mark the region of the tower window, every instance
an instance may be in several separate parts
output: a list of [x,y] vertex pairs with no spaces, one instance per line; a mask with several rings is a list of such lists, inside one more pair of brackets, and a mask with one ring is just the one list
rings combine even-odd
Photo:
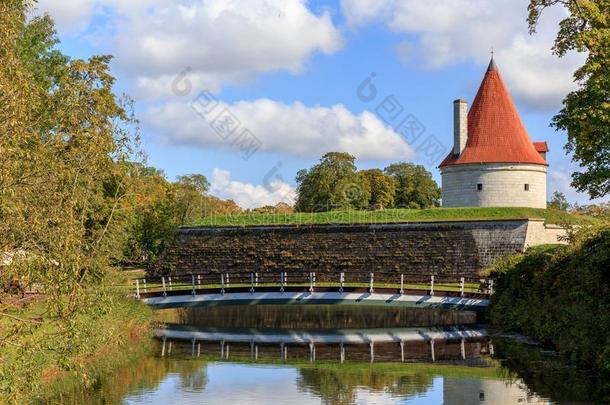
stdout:
[[524,191],[529,191],[530,189],[530,185],[526,183],[525,185],[524,183]]
[[483,184],[479,183],[477,185],[477,191],[482,191],[483,189]]

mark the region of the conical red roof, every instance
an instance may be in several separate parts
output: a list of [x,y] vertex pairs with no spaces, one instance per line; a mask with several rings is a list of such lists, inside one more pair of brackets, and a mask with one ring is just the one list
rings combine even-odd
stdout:
[[468,115],[468,136],[466,146],[460,155],[455,157],[452,150],[439,167],[460,164],[487,163],[525,163],[547,165],[546,161],[537,151],[529,137],[512,101],[508,91],[492,58]]

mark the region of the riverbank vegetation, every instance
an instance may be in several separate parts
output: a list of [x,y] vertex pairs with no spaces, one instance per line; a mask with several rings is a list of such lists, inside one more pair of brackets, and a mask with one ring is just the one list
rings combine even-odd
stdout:
[[487,272],[498,277],[490,309],[490,318],[493,324],[506,329],[522,332],[557,350],[572,362],[583,368],[596,370],[610,375],[610,225],[606,224],[596,227],[586,228],[571,236],[571,242],[568,246],[547,245],[530,248],[525,253],[505,258],[495,263]]
[[[32,1],[8,0],[0,3],[0,169],[0,325],[0,401],[25,402],[55,376],[72,375],[86,384],[95,378],[88,366],[99,363],[90,356],[106,357],[107,353],[125,346],[129,338],[145,333],[148,310],[126,300],[126,291],[115,291],[116,267],[127,261],[147,262],[153,258],[176,228],[197,213],[195,201],[201,201],[207,181],[199,175],[184,176],[174,183],[167,181],[159,171],[146,167],[139,143],[139,130],[129,97],[114,94],[114,79],[109,70],[110,56],[94,56],[86,60],[72,58],[59,50],[53,22],[48,16],[30,16]],[[221,213],[223,204],[210,198],[210,204]]]
[[0,367],[0,401],[27,403],[37,397],[44,398],[75,389],[92,388],[103,375],[136,359],[150,347],[150,330],[152,311],[146,306],[119,293],[115,292],[109,287],[87,292],[86,298],[91,304],[71,319],[71,328],[67,332],[60,323],[52,322],[48,315],[49,300],[43,298],[6,312],[9,316],[28,321],[17,325],[7,317],[0,317],[0,330],[13,332],[10,341],[2,347]]
[[389,209],[370,211],[334,211],[314,213],[263,214],[249,213],[234,215],[225,215],[209,216],[192,222],[192,226],[245,226],[268,225],[298,225],[321,224],[381,223],[448,221],[483,220],[524,219],[531,218],[543,218],[548,224],[593,224],[599,221],[595,217],[579,214],[572,214],[562,210],[552,209],[493,207],[475,208],[442,208],[420,209]]

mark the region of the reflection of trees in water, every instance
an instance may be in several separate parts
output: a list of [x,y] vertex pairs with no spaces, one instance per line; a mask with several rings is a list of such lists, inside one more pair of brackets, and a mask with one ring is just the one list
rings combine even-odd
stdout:
[[232,328],[272,328],[276,329],[293,328],[384,328],[415,326],[433,326],[463,324],[471,324],[476,322],[476,314],[472,312],[437,309],[427,309],[402,307],[388,308],[364,307],[328,305],[296,305],[290,306],[262,305],[252,306],[227,306],[203,308],[186,308],[180,311],[180,322],[187,325]]
[[507,377],[521,378],[530,390],[542,396],[551,398],[555,401],[563,402],[588,403],[610,402],[610,379],[606,376],[577,369],[569,364],[567,360],[559,356],[542,351],[540,347],[516,341],[511,339],[496,337],[492,339],[497,357],[503,360],[500,361]]
[[88,402],[115,404],[122,403],[125,397],[131,393],[156,390],[160,383],[170,374],[177,374],[180,379],[181,388],[185,391],[200,392],[204,390],[208,381],[206,360],[200,359],[186,359],[182,356],[175,358],[168,357],[162,358],[145,356],[126,367],[118,370],[111,375],[101,379],[96,390],[92,392],[69,393],[68,396],[73,403],[83,403]]
[[300,390],[311,392],[320,397],[327,404],[332,405],[355,404],[358,389],[363,388],[373,391],[386,392],[406,398],[428,391],[432,384],[433,376],[420,374],[404,375],[399,375],[368,370],[351,370],[346,367],[329,369],[323,368],[299,368],[299,377],[296,384]]

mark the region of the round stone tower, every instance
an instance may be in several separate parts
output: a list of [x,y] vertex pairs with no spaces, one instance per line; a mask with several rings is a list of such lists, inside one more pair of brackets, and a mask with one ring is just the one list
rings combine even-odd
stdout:
[[546,208],[546,176],[547,170],[546,153],[548,149],[545,141],[532,143],[518,114],[495,63],[492,58],[469,113],[465,100],[454,100],[454,148],[440,165],[442,181],[442,207],[488,207],[493,206]]

